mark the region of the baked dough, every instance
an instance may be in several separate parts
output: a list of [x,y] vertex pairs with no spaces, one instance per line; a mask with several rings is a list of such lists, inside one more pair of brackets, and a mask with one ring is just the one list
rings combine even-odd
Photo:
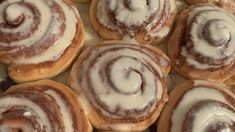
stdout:
[[0,21],[0,33],[1,37],[0,44],[0,61],[9,64],[8,72],[10,77],[16,82],[20,82],[38,80],[44,78],[49,78],[55,76],[65,70],[71,63],[78,53],[83,44],[84,39],[83,26],[80,16],[75,6],[73,6],[69,0],[33,0],[25,2],[26,1],[14,1],[6,0],[0,3],[1,12],[0,13],[2,19]]
[[146,46],[127,44],[120,42],[112,41],[110,42],[105,42],[97,46],[87,48],[79,57],[73,66],[71,71],[69,85],[78,93],[78,99],[82,104],[92,125],[99,130],[104,131],[142,131],[146,129],[155,122],[167,100],[167,91],[165,78],[170,70],[170,60],[162,51],[152,46]]

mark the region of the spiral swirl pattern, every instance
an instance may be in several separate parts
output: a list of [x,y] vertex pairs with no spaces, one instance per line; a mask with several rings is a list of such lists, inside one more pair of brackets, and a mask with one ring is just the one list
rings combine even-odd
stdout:
[[72,42],[76,35],[78,13],[75,8],[69,5],[62,0],[29,0],[25,1],[21,0],[2,0],[0,3],[0,37],[1,35],[0,44],[0,57],[6,57],[10,63],[21,64],[25,63],[29,64],[36,63],[40,63],[50,61],[54,61],[60,58],[60,57],[66,49],[68,47],[72,44]]
[[[18,85],[12,87],[4,94],[0,98],[0,131],[19,131],[34,132],[32,131],[39,132],[73,132],[88,131],[86,128],[87,123],[85,119],[85,115],[82,115],[81,110],[76,108],[79,104],[73,102],[78,100],[68,91],[67,87],[63,86],[62,88],[57,88],[62,86],[52,81],[47,81],[43,80],[45,81],[40,81],[26,84]],[[48,85],[45,84],[48,83]]]
[[[26,91],[22,91],[22,92],[15,93],[14,95],[11,94],[3,96],[1,99],[1,112],[1,121],[0,130],[3,131],[8,129],[13,130],[19,128],[20,130],[21,126],[17,126],[17,124],[11,123],[9,122],[12,120],[14,120],[14,118],[21,118],[15,121],[19,123],[22,119],[22,122],[26,122],[24,126],[23,124],[22,130],[25,131],[29,130],[34,131],[34,130],[41,131],[51,131],[65,130],[62,126],[62,122],[59,118],[58,108],[59,107],[52,103],[52,99],[51,99],[46,96],[39,93]],[[33,96],[37,97],[40,101],[41,100],[48,102],[48,104],[41,103],[32,98],[34,97]],[[18,100],[23,100],[20,104]],[[44,111],[48,111],[48,115],[44,112]],[[41,124],[39,126],[35,125],[37,124]],[[36,101],[39,104],[35,104]],[[36,124],[34,123],[32,122],[36,122]],[[44,108],[46,109],[41,109]]]
[[201,131],[205,132],[226,131],[233,131],[235,126],[235,110],[230,106],[222,102],[213,100],[203,100],[194,105],[189,111],[186,115],[183,125],[183,132],[196,132]]
[[225,65],[231,64],[234,60],[235,46],[234,47],[235,39],[235,18],[233,14],[223,9],[221,9],[215,6],[207,5],[200,5],[193,8],[189,11],[189,16],[187,20],[187,25],[184,36],[185,36],[184,42],[185,44],[181,50],[181,55],[185,57],[188,64],[198,69],[212,69],[219,68]]
[[145,47],[134,45],[117,44],[113,45],[109,45],[105,45],[99,46],[92,48],[86,52],[86,55],[83,60],[78,64],[81,64],[79,71],[78,76],[79,83],[84,91],[87,97],[93,106],[105,116],[117,119],[144,119],[147,115],[152,113],[156,109],[158,102],[162,99],[163,95],[166,91],[165,86],[165,82],[163,72],[160,65],[160,61],[164,61],[167,66],[170,62],[164,58],[158,59],[153,51]]
[[158,0],[160,1],[152,0],[113,0],[112,1],[106,0],[98,0],[97,5],[97,18],[100,23],[104,26],[110,29],[119,31],[119,33],[123,34],[127,33],[132,36],[136,36],[134,35],[139,31],[143,30],[147,32],[146,38],[149,37],[153,37],[160,36],[166,33],[161,32],[160,34],[159,31],[163,28],[166,23],[166,21],[170,18],[170,14],[174,11],[174,5],[175,3],[169,0]]
[[[181,85],[181,87],[177,87],[178,90],[173,91],[173,95],[177,95],[171,98],[173,99],[175,97],[174,103],[170,102],[174,106],[170,106],[172,110],[170,116],[169,114],[170,121],[169,125],[171,125],[169,130],[172,132],[197,132],[201,131],[205,132],[224,131],[234,130],[235,120],[235,110],[234,108],[235,104],[234,95],[222,87],[213,84],[206,81],[196,80],[192,82],[189,81]],[[180,91],[179,95],[175,94]]]

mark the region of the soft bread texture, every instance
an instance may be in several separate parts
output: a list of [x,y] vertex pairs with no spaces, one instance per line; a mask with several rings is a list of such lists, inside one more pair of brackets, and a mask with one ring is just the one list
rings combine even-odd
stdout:
[[[50,103],[48,104],[53,103],[52,104],[57,106],[58,109],[54,109],[57,110],[53,112],[56,114],[59,113],[60,116],[57,118],[61,119],[62,125],[63,130],[58,130],[61,131],[66,131],[74,129],[72,130],[75,132],[92,132],[92,128],[80,104],[77,100],[76,95],[70,88],[60,83],[54,81],[48,80],[39,80],[41,81],[29,82],[20,84],[12,86],[4,93],[2,98],[0,99],[4,99],[4,97],[7,97],[12,98],[7,95],[15,96],[16,94],[18,98],[19,96],[19,102],[20,100],[21,95],[23,97],[24,92],[23,91],[25,91],[30,94],[31,91],[34,95],[40,94],[40,96],[36,96],[33,98],[33,102],[40,104],[40,107],[44,102],[45,104]],[[12,124],[10,128],[11,129],[15,129],[23,127],[24,125],[18,127],[14,127],[14,120],[18,121],[17,117],[10,120],[9,119],[9,124],[13,123]],[[64,114],[72,114],[70,115],[74,117],[69,117],[71,119],[72,123],[75,123],[73,125],[69,124],[67,124],[68,119],[64,118],[69,118]],[[34,109],[34,105],[28,106],[27,105],[27,101],[26,101],[25,106],[25,110]],[[40,100],[42,96],[45,96],[51,102],[47,102],[44,100]],[[66,109],[72,113],[61,113]],[[66,103],[65,109],[61,107],[63,103],[65,103],[64,106]],[[55,106],[46,106],[50,108]],[[40,122],[38,123],[43,123],[37,125],[44,125],[42,124],[44,123]],[[43,127],[40,129],[44,129],[45,126],[41,126]],[[29,96],[25,96],[27,100]],[[18,93],[23,92],[22,95]],[[19,110],[20,109],[23,108],[19,106]],[[35,111],[37,111],[37,109],[35,106]],[[60,102],[62,99],[64,102]],[[32,111],[28,111],[29,114]],[[49,111],[45,111],[46,114]],[[19,122],[19,124],[21,123],[25,123],[23,122]],[[26,100],[21,100],[23,102]],[[35,114],[39,114],[41,113],[37,113]],[[19,118],[21,118],[20,116],[19,114]],[[68,126],[71,125],[70,128]],[[60,126],[57,127],[60,128]],[[31,107],[33,108],[28,108]],[[48,125],[50,124],[45,124]]]
[[21,63],[15,62],[14,58],[12,58],[12,56],[5,54],[7,55],[1,53],[0,60],[8,64],[9,64],[8,73],[11,78],[16,82],[21,82],[39,80],[39,79],[48,78],[55,76],[62,72],[70,66],[74,58],[76,57],[84,43],[84,30],[82,21],[78,12],[76,8],[75,8],[70,0],[65,0],[66,5],[71,9],[68,10],[74,10],[74,14],[77,20],[77,24],[74,26],[76,27],[75,34],[69,45],[60,55],[60,57],[54,60],[45,61],[37,63],[28,63],[26,59],[23,63]]
[[[132,36],[129,36],[128,33],[121,33],[116,29],[111,29],[104,25],[100,23],[97,17],[97,2],[98,4],[99,0],[92,0],[91,6],[90,9],[90,17],[91,23],[93,27],[98,34],[100,36],[104,39],[109,40],[122,40],[125,42],[126,37],[130,38],[136,42],[134,43],[145,44],[149,44],[154,41],[155,44],[157,44],[164,40],[169,32],[168,28],[169,29],[171,28],[175,19],[176,13],[177,13],[176,9],[176,5],[175,0],[169,0],[167,1],[170,7],[169,6],[170,11],[169,16],[166,18],[162,19],[162,21],[166,21],[160,29],[160,25],[154,28],[159,28],[157,32],[155,34],[161,35],[159,36],[152,37],[148,36],[148,32],[143,28],[144,29],[134,29],[136,30],[134,34],[136,35]],[[160,19],[157,23],[156,21],[156,25],[160,23],[161,20]],[[121,30],[123,30],[123,27],[117,27]],[[164,31],[167,30],[168,30],[168,31]],[[165,32],[167,33],[162,33]]]
[[[182,12],[181,13],[178,18],[176,24],[175,28],[168,42],[168,54],[172,61],[172,65],[173,69],[181,75],[186,78],[200,79],[207,80],[212,80],[220,83],[225,81],[229,79],[229,78],[234,75],[234,66],[235,68],[234,60],[230,63],[225,65],[218,68],[213,69],[207,68],[209,69],[199,69],[189,65],[185,58],[187,59],[188,56],[183,57],[182,54],[182,48],[185,43],[187,43],[187,39],[185,42],[185,38],[184,34],[188,28],[187,25],[187,21],[190,16],[189,15],[190,10],[192,10],[197,7],[201,7],[206,6],[211,7],[215,7],[215,10],[219,8],[212,5],[205,4],[201,4],[201,5],[192,6]],[[233,83],[234,79],[230,79],[231,80],[227,83]],[[203,50],[206,52],[207,48]]]
[[69,67],[80,51],[80,50],[83,45],[84,39],[83,27],[81,22],[79,25],[78,23],[78,28],[79,36],[77,36],[76,40],[75,38],[73,44],[70,45],[63,54],[60,58],[60,59],[54,62],[47,62],[39,64],[33,65],[35,64],[25,65],[16,65],[14,64],[9,66],[8,71],[9,76],[16,82],[20,83],[21,82],[38,80],[44,78],[48,78],[53,77],[64,71]]
[[[87,115],[92,125],[96,128],[101,131],[142,131],[149,127],[152,123],[153,124],[159,115],[163,107],[167,100],[167,92],[166,85],[163,81],[163,92],[160,100],[158,101],[157,106],[153,113],[149,114],[148,117],[144,117],[144,119],[136,119],[132,117],[125,119],[125,117],[115,118],[115,116],[110,113],[106,115],[98,109],[92,104],[90,99],[88,99],[92,97],[89,94],[84,91],[84,89],[89,89],[81,86],[80,79],[78,79],[79,73],[81,69],[84,62],[89,61],[85,59],[89,56],[90,56],[92,51],[99,47],[106,46],[118,46],[125,46],[123,44],[117,41],[108,41],[110,42],[105,42],[97,46],[87,48],[80,56],[73,66],[70,75],[69,85],[75,90],[78,95],[78,98],[81,103],[85,109]],[[169,73],[170,69],[170,65],[169,60],[165,54],[164,56],[164,53],[158,49],[151,46],[143,46],[143,48],[147,48],[151,50],[152,50],[156,57],[160,59],[160,58],[164,59],[166,63],[162,64],[162,68],[164,76],[165,76]],[[97,96],[98,95],[93,95],[93,97]],[[117,97],[112,97],[115,98],[119,98]],[[133,47],[135,47],[134,44]],[[105,51],[108,52],[110,51]]]
[[222,8],[224,8],[228,10],[229,10],[234,13],[235,11],[235,1],[233,0],[186,0],[190,5],[201,4],[207,4],[205,3],[209,4],[213,4]]
[[[190,81],[186,81],[181,84],[177,86],[170,92],[169,96],[169,100],[165,107],[164,108],[161,114],[160,119],[157,125],[157,131],[166,132],[173,132],[171,131],[172,123],[172,117],[173,113],[176,109],[178,105],[181,101],[183,98],[183,96],[189,92],[194,89],[201,88],[211,89],[216,91],[220,93],[230,104],[231,102],[231,107],[235,108],[234,107],[235,103],[235,96],[232,92],[227,89],[226,89],[224,85],[216,84],[213,82],[201,80],[188,80]],[[197,95],[195,98],[194,102],[200,101],[199,100]],[[206,93],[206,90],[204,96],[208,95],[211,93]],[[179,122],[176,124],[179,126],[182,124],[178,124]],[[202,99],[201,101],[206,100],[208,99]],[[204,97],[210,99],[209,95],[208,97]],[[183,111],[183,108],[180,109]],[[186,105],[183,106],[186,107]]]

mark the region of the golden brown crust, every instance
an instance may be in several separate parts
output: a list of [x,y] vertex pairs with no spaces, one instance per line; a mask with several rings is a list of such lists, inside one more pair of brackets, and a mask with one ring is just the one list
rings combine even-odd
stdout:
[[100,36],[105,39],[109,39],[118,40],[122,39],[122,36],[117,32],[119,31],[110,30],[101,24],[99,22],[96,15],[97,9],[97,0],[92,0],[90,7],[90,17],[91,23],[93,27]]
[[79,36],[77,36],[74,42],[68,47],[64,53],[60,58],[60,59],[55,62],[48,62],[35,65],[10,65],[8,69],[8,73],[11,78],[16,82],[20,82],[31,81],[37,80],[45,78],[49,78],[57,75],[67,69],[70,65],[79,52],[83,44],[84,39],[83,32],[83,27],[81,22],[78,27],[80,34],[79,32]]
[[216,84],[212,82],[200,80],[194,80],[196,81],[190,80],[188,81],[187,81],[174,88],[169,95],[169,100],[165,107],[164,108],[161,114],[160,119],[158,123],[157,131],[166,132],[170,132],[171,126],[171,117],[174,110],[174,109],[182,98],[182,97],[184,94],[184,93],[193,88],[199,86],[206,87],[210,88],[215,89],[222,92],[228,99],[233,99],[231,102],[234,104],[235,95],[230,91],[228,89],[224,88],[226,86],[222,85]]
[[93,0],[71,0],[72,2],[81,4],[85,4],[91,2]]
[[[109,117],[105,116],[100,112],[97,111],[97,110],[89,101],[80,85],[77,77],[80,69],[81,69],[81,65],[84,60],[89,54],[93,47],[89,47],[91,48],[88,48],[80,55],[78,59],[73,66],[70,74],[69,85],[77,92],[79,100],[80,100],[84,107],[90,121],[93,126],[99,130],[104,131],[119,131],[123,129],[130,131],[142,131],[148,127],[155,122],[155,121],[159,115],[163,107],[167,100],[167,91],[166,84],[163,83],[163,90],[162,97],[157,105],[157,109],[145,119],[142,121],[134,121],[136,119],[133,119],[133,122],[130,120],[128,121],[124,119],[116,119]],[[156,55],[162,54],[163,52],[151,46],[144,46],[156,52]],[[164,67],[164,74],[167,75],[169,71],[170,67],[170,65]],[[106,42],[101,43],[103,44],[118,44],[118,42],[116,41],[110,41]]]
[[[65,50],[63,54],[58,60],[51,62],[45,62],[38,64],[13,64],[9,66],[8,71],[9,76],[16,82],[20,82],[31,81],[37,80],[45,78],[49,78],[57,75],[65,70],[69,67],[72,62],[79,52],[84,42],[84,30],[82,21],[79,15],[77,17],[78,21],[77,26],[76,35],[73,40],[72,44]],[[71,4],[71,1],[67,1],[69,0],[65,1],[70,4]],[[1,60],[6,60],[3,58],[1,58]]]
[[228,85],[235,85],[235,75],[233,75],[228,79],[227,79],[224,83]]
[[224,8],[234,13],[235,11],[235,1],[233,0],[185,0],[191,5],[200,4],[204,4],[202,3],[206,4],[207,3],[216,5],[222,8]]
[[38,91],[39,91],[43,93],[46,89],[58,91],[58,93],[67,98],[67,100],[71,105],[75,115],[75,117],[73,117],[75,120],[78,126],[78,132],[81,131],[88,132],[92,132],[92,128],[82,108],[81,107],[80,102],[78,102],[77,98],[74,92],[68,87],[60,83],[54,81],[48,80],[39,80],[41,81],[23,83],[18,85],[12,86],[4,93],[7,94],[23,90]]
[[[122,40],[125,36],[125,34],[120,34],[119,31],[115,30],[109,29],[101,24],[97,18],[97,1],[99,0],[92,0],[90,8],[90,17],[91,23],[93,27],[98,34],[98,35],[107,40]],[[154,41],[157,42],[154,44],[157,44],[164,40],[166,36],[165,36],[158,38],[159,37],[151,38],[147,38],[146,40],[147,33],[148,35],[147,31],[143,30],[139,30],[135,35],[133,38],[140,44],[149,44]],[[175,9],[168,17],[163,27],[167,27],[171,28],[173,24],[176,14],[177,13]],[[170,5],[174,7],[176,6],[176,4],[174,0],[171,0],[174,5]],[[168,1],[169,3],[171,2],[169,1]]]
[[234,74],[235,70],[235,64],[233,63],[223,67],[216,70],[209,70],[211,69],[202,70],[194,68],[193,67],[188,65],[186,61],[185,63],[185,58],[180,55],[184,39],[184,33],[187,26],[187,21],[189,10],[197,6],[192,6],[182,12],[181,13],[178,18],[177,21],[175,28],[172,35],[168,42],[168,54],[172,61],[172,65],[173,69],[181,75],[186,78],[201,79],[209,80],[213,80],[221,83],[228,79]]

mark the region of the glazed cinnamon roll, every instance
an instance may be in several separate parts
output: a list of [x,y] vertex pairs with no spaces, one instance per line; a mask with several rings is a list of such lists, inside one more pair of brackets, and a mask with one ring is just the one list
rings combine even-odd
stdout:
[[156,48],[149,46],[141,46],[137,45],[109,42],[104,45],[102,45],[87,48],[78,59],[72,68],[70,76],[70,86],[78,93],[78,97],[85,109],[91,122],[95,128],[105,131],[140,131],[149,127],[158,117],[163,106],[167,100],[167,91],[165,77],[168,73],[170,69],[170,64],[169,59],[163,52]]
[[9,131],[38,132],[91,132],[92,130],[91,126],[88,121],[83,110],[81,108],[79,103],[76,98],[74,93],[66,86],[56,82],[47,80],[40,81],[22,84],[16,85],[11,87],[7,92],[0,96],[0,131],[3,132]]
[[220,82],[224,81],[234,74],[234,69],[235,37],[235,16],[231,13],[225,10],[215,6],[211,5],[199,5],[195,6],[191,6],[189,9],[185,10],[181,13],[177,22],[175,30],[170,39],[169,42],[168,52],[173,64],[173,68],[179,73],[185,77],[190,78],[213,80]]
[[197,80],[193,81],[188,81],[182,84],[177,87],[170,93],[169,98],[169,103],[165,106],[160,118],[158,125],[158,131],[163,132],[210,132],[235,131],[235,95],[230,91],[224,88],[224,86],[219,85],[212,82]]
[[11,78],[18,82],[35,80],[43,78],[48,78],[56,75],[61,72],[70,65],[71,62],[78,52],[83,43],[83,28],[81,19],[77,10],[69,1],[59,0],[32,0],[28,1],[18,0],[13,1],[9,0],[1,0],[0,3],[0,61],[10,64],[8,71]]
[[157,0],[159,1],[153,0],[93,0],[91,4],[90,12],[90,16],[91,22],[94,28],[99,35],[104,39],[125,40],[129,37],[137,43],[145,44],[152,42],[155,38],[158,42],[168,34],[174,20],[176,12],[176,5],[175,0]]
[[235,0],[185,0],[191,5],[200,4],[204,3],[213,4],[220,7],[224,8],[233,12],[235,12]]

